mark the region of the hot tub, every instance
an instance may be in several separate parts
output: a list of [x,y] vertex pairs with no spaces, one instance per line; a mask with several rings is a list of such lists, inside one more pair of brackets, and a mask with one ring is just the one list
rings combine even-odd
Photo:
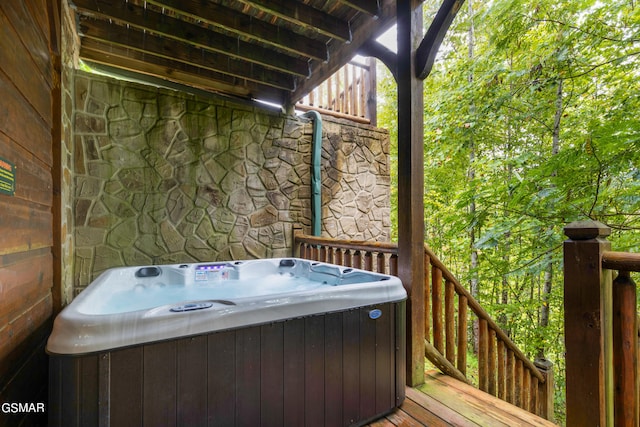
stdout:
[[405,289],[396,277],[306,260],[289,258],[279,259],[114,268],[103,273],[57,316],[46,348],[50,356],[49,426],[257,426],[261,425],[324,426],[360,425],[391,411],[403,402],[405,381]]

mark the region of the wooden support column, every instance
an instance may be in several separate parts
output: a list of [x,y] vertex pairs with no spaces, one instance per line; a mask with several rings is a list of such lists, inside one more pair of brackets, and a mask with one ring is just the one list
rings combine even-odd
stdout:
[[602,268],[602,253],[610,249],[610,243],[605,239],[610,233],[610,228],[596,221],[583,221],[573,223],[565,227],[565,234],[570,238],[564,242],[564,297],[566,361],[566,425],[571,426],[613,426],[613,419],[612,301],[612,287],[611,272]]
[[425,346],[424,309],[424,191],[423,148],[423,81],[416,76],[415,51],[422,38],[422,11],[421,2],[417,0],[398,0],[397,5],[397,34],[398,44],[397,67],[398,105],[398,273],[409,295],[407,306],[407,346],[406,359],[407,385],[414,386],[424,382],[424,359]]

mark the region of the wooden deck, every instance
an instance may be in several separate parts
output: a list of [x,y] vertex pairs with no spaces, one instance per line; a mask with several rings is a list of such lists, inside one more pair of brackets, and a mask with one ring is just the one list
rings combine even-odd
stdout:
[[553,423],[452,378],[436,372],[429,372],[425,379],[425,384],[418,389],[406,387],[406,400],[399,409],[383,418],[369,424],[370,427],[382,427],[401,426],[405,427],[422,426],[436,427],[455,426],[502,426],[506,427],[523,426],[557,426]]

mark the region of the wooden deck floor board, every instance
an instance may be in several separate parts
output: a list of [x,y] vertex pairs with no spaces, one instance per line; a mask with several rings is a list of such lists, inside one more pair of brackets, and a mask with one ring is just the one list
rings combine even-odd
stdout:
[[407,387],[405,401],[402,406],[392,413],[368,426],[383,427],[397,426],[418,427],[422,426],[437,427],[450,427],[504,426],[511,427],[515,426],[552,427],[558,427],[549,421],[537,416],[452,378],[439,373],[429,372],[426,376],[425,385],[420,387],[421,390]]

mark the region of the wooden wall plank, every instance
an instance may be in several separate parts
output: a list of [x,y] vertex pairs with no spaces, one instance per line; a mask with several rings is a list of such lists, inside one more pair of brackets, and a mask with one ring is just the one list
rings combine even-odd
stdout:
[[47,165],[52,165],[51,130],[33,108],[11,83],[6,75],[0,71],[0,99],[2,99],[2,103],[0,103],[0,133],[3,133],[17,143],[21,145],[31,152]]
[[[22,315],[27,307],[35,301],[43,299],[50,291],[53,272],[51,267],[52,263],[52,257],[50,252],[40,252],[32,257],[26,258],[15,264],[0,269],[0,303],[0,325],[5,325],[13,322],[18,317]],[[43,266],[41,270],[33,266]]]
[[[0,8],[0,69],[7,75],[10,80],[24,96],[29,103],[35,108],[41,118],[51,126],[52,109],[50,93],[50,82],[45,78],[29,55],[23,55],[24,47],[20,38],[21,35],[16,32],[8,18]],[[29,47],[30,40],[25,42]]]
[[[38,301],[32,302],[30,307],[25,307],[24,314],[16,319],[11,323],[0,325],[0,379],[4,379],[8,372],[15,372],[22,362],[21,357],[23,355],[15,350],[21,349],[21,344],[29,340],[30,336],[36,332],[46,321],[52,310],[52,304],[51,295],[49,294]],[[26,352],[31,349],[23,349],[28,356]]]
[[25,200],[48,207],[52,206],[53,195],[52,194],[52,185],[51,166],[44,163],[25,148],[14,143],[5,135],[0,132],[0,157],[4,158],[15,165],[15,173],[16,187],[14,197]]
[[0,3],[0,8],[8,18],[15,30],[20,35],[23,47],[21,54],[30,56],[35,63],[37,68],[43,76],[49,80],[49,87],[52,86],[51,81],[53,74],[53,69],[50,56],[48,37],[49,32],[47,26],[46,30],[40,28],[37,21],[31,14],[30,9],[34,9],[39,6],[36,4],[29,6],[34,0],[28,0],[26,1],[8,1]]
[[52,215],[50,209],[43,209],[15,198],[0,196],[0,230],[0,255],[22,252],[52,246],[52,231],[51,227]]

